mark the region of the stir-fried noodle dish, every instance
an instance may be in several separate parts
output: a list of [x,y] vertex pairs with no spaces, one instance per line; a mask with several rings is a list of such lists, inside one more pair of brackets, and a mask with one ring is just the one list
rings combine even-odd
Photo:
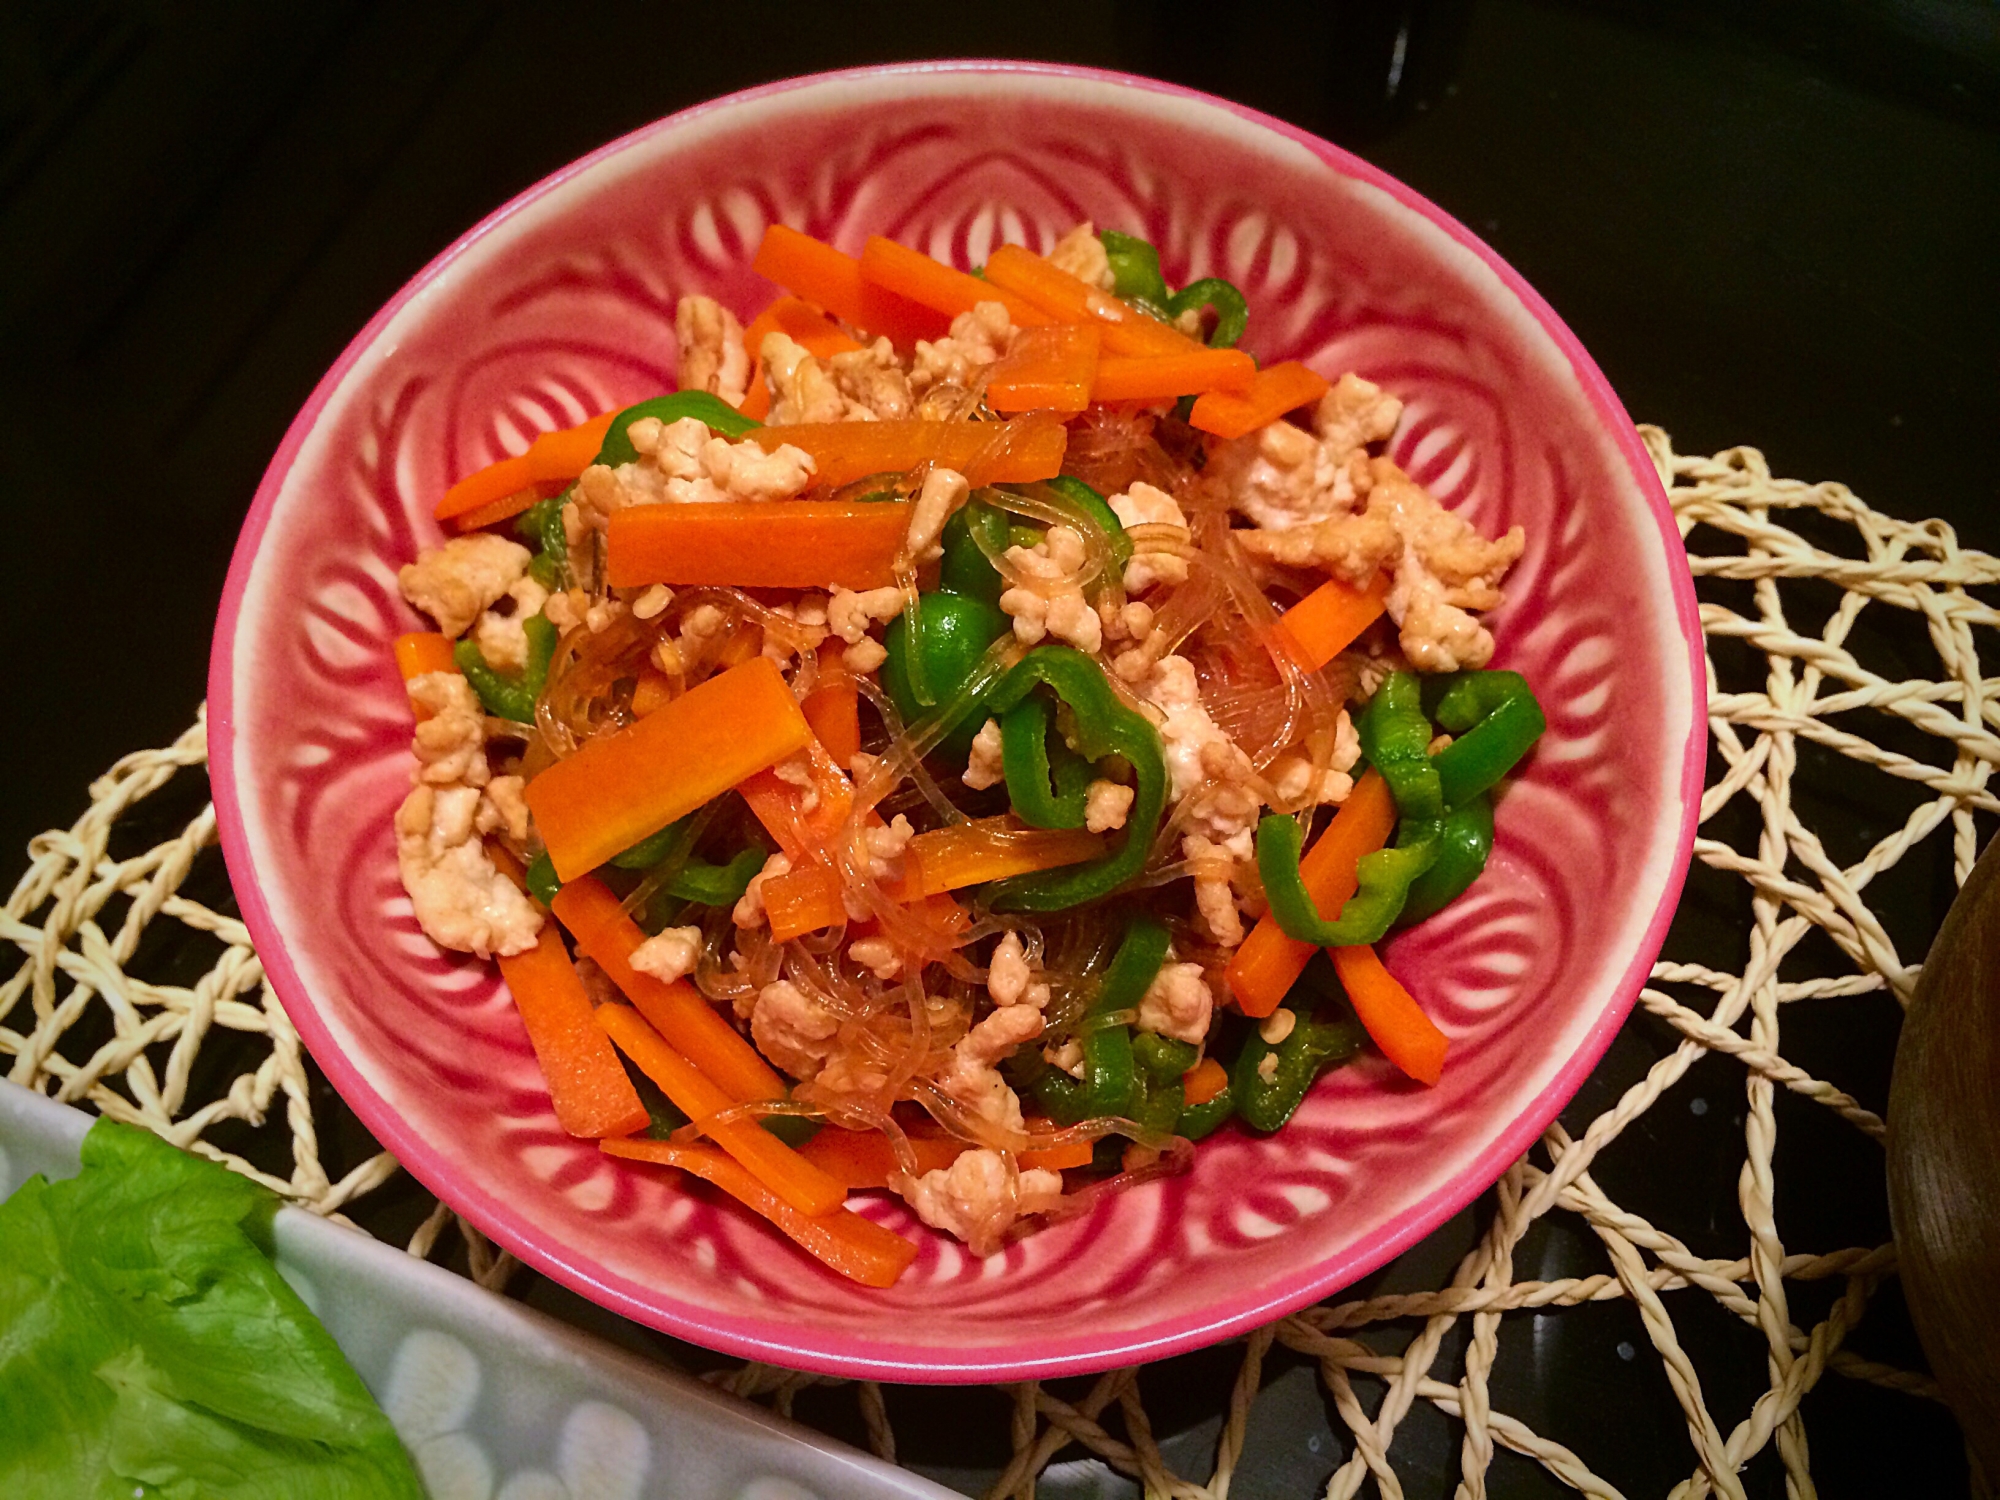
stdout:
[[1042,256],[1008,245],[968,272],[878,237],[856,258],[782,226],[767,232],[755,268],[785,292],[748,323],[704,295],[677,304],[679,389],[556,433],[453,486],[436,509],[450,539],[401,568],[401,591],[437,628],[396,642],[416,722],[414,786],[394,817],[399,867],[422,929],[442,947],[498,959],[564,1129],[637,1166],[699,1175],[857,1282],[892,1285],[918,1247],[848,1204],[883,1189],[978,1254],[1189,1163],[1218,1128],[1280,1131],[1320,1076],[1372,1047],[1417,1087],[1448,1065],[1446,1038],[1376,956],[1378,941],[1460,896],[1487,862],[1496,793],[1544,727],[1528,683],[1497,669],[1485,624],[1524,535],[1483,536],[1384,456],[1403,402],[1366,378],[1246,355],[1244,298],[1218,278],[1170,291],[1151,244],[1084,222]]

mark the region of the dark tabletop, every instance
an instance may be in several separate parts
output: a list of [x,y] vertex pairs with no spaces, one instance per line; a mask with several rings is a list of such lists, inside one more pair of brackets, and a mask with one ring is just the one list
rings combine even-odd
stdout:
[[[29,836],[78,816],[89,779],[120,755],[176,736],[202,699],[212,617],[236,531],[268,457],[317,378],[377,307],[459,232],[542,175],[620,133],[704,98],[778,77],[867,62],[941,56],[1053,58],[1164,76],[1270,111],[1352,148],[1458,216],[1523,272],[1590,348],[1635,418],[1665,425],[1682,453],[1753,443],[1784,476],[1839,479],[1892,515],[1945,517],[1968,545],[2000,551],[2000,291],[2000,7],[1990,0],[1535,4],[1520,0],[1126,3],[883,6],[438,4],[12,0],[0,10],[0,499],[17,565],[3,600],[17,708],[0,746],[0,846],[10,880]],[[1495,1402],[1573,1446],[1630,1495],[1660,1494],[1692,1468],[1692,1454],[1659,1366],[1612,1352],[1644,1334],[1624,1303],[1565,1312],[1562,1336],[1497,1370]],[[1963,1494],[1964,1458],[1951,1423],[1934,1405],[1828,1376],[1804,1404],[1821,1495]],[[1781,1105],[1787,1233],[1814,1250],[1886,1240],[1879,1167],[1800,1106]],[[1314,1494],[1343,1451],[1308,1370],[1274,1358],[1237,1496]],[[1639,1212],[1716,1227],[1711,1255],[1742,1253],[1734,1187],[1742,1134],[1719,1110],[1713,1139],[1606,1187]],[[1005,1458],[1005,1413],[993,1395],[896,1391],[889,1401],[906,1457],[962,1475]],[[1181,1359],[1146,1385],[1148,1405],[1181,1471],[1201,1475],[1233,1352]],[[1895,1018],[1876,1009],[1818,1040],[1825,1067],[1876,1111],[1885,1103]],[[1668,953],[1729,968],[1743,944],[1741,920],[1697,883]],[[1701,1298],[1673,1304],[1698,1365],[1742,1368],[1757,1336]],[[1919,957],[1952,892],[1945,862],[1884,910],[1906,959]],[[1635,1024],[1567,1116],[1587,1122],[1670,1044]],[[1458,1434],[1420,1404],[1397,1451],[1426,1455],[1413,1495],[1450,1494]],[[1435,1286],[1475,1232],[1469,1212],[1370,1286]],[[1922,1364],[1893,1287],[1858,1340],[1874,1358]],[[1495,1498],[1566,1494],[1537,1467],[1507,1460],[1492,1470]],[[1582,1240],[1539,1247],[1548,1276],[1601,1268]],[[1727,1428],[1761,1385],[1706,1387]],[[1769,1452],[1745,1474],[1753,1496],[1782,1494],[1782,1474]],[[1834,798],[1832,813],[1864,831],[1891,811]],[[395,1233],[419,1199],[390,1190],[378,1229]],[[367,1151],[353,1126],[329,1132],[333,1155]]]

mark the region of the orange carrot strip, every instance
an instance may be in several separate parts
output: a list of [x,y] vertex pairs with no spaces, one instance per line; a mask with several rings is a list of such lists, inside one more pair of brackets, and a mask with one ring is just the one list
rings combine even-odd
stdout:
[[1391,579],[1378,571],[1363,589],[1336,579],[1329,579],[1281,615],[1275,637],[1300,666],[1312,671],[1332,660],[1384,612]]
[[627,506],[613,513],[606,537],[606,577],[613,589],[655,584],[798,588],[845,586],[860,592],[894,583],[894,560],[909,530],[908,503],[791,500]]
[[816,864],[809,864],[785,875],[768,878],[761,889],[773,941],[781,943],[840,923],[847,919],[839,879],[829,868]]
[[1449,1042],[1401,984],[1388,972],[1370,944],[1330,949],[1335,969],[1356,1015],[1382,1052],[1409,1076],[1432,1087],[1439,1082]]
[[904,878],[891,893],[906,902],[967,886],[1096,858],[1104,852],[1103,836],[1076,830],[1046,830],[1026,827],[1010,814],[947,826],[916,835],[906,849]]
[[779,1230],[829,1268],[861,1284],[879,1289],[891,1287],[918,1254],[915,1243],[842,1207],[822,1216],[812,1217],[797,1213],[726,1155],[711,1148],[638,1138],[603,1141],[599,1149],[618,1158],[680,1169],[708,1181],[772,1223]]
[[947,266],[922,253],[876,235],[868,238],[860,260],[861,276],[869,283],[950,317],[971,311],[980,302],[1002,302],[1016,327],[1024,328],[1056,321],[1031,301],[990,281]]
[[641,668],[632,696],[632,711],[635,716],[643,717],[672,701],[674,694],[673,679],[649,665]]
[[[454,484],[440,501],[434,513],[439,521],[461,518],[460,530],[471,529],[468,513],[489,510],[499,501],[525,498],[518,508],[524,510],[534,502],[533,486],[541,482],[574,480],[595,458],[616,412],[605,412],[574,427],[540,434],[523,454],[491,464]],[[478,524],[490,524],[516,511],[490,515]]]
[[756,1050],[685,979],[669,983],[634,969],[629,958],[646,937],[609,889],[589,876],[563,884],[550,908],[576,941],[579,953],[594,960],[656,1030],[734,1102],[745,1103],[784,1097],[785,1083]]
[[[888,1137],[879,1131],[858,1131],[828,1125],[800,1147],[799,1152],[852,1190],[888,1188],[891,1177],[902,1168]],[[907,1136],[916,1156],[918,1175],[950,1166],[965,1147],[965,1143],[946,1135],[911,1132]]]
[[597,1007],[595,1021],[627,1057],[668,1095],[677,1108],[702,1125],[704,1132],[767,1187],[800,1213],[819,1217],[840,1208],[845,1198],[845,1187],[750,1118],[718,1123],[708,1119],[737,1103],[671,1046],[634,1009],[614,1004]]
[[1241,391],[1249,387],[1257,371],[1252,357],[1236,349],[1199,349],[1181,353],[1147,356],[1109,356],[1100,361],[1089,398],[1094,402],[1121,400],[1157,400],[1218,390]]
[[1071,1144],[1030,1150],[1019,1153],[1017,1160],[1022,1169],[1036,1168],[1057,1171],[1088,1166],[1094,1158],[1094,1144],[1085,1140]]
[[450,525],[455,531],[462,534],[480,530],[521,514],[541,499],[543,486],[537,485],[527,487],[514,493],[452,518]]
[[[1379,772],[1371,769],[1360,779],[1327,828],[1299,862],[1306,889],[1320,912],[1335,915],[1358,887],[1356,863],[1361,856],[1385,846],[1397,819],[1393,797]],[[1289,937],[1267,911],[1232,958],[1226,971],[1226,979],[1241,1011],[1252,1018],[1270,1015],[1300,975],[1314,950],[1312,944]]]
[[575,879],[750,776],[805,747],[812,734],[777,666],[759,655],[710,678],[653,713],[612,734],[590,741],[528,782],[525,798],[560,878]]
[[1087,323],[1099,327],[1106,354],[1133,356],[1188,354],[1205,347],[1189,336],[1068,273],[1020,246],[1008,245],[994,250],[985,267],[985,284],[1005,290],[1039,310],[1045,317],[1071,323]]
[[853,785],[816,737],[803,750],[816,799],[810,813],[800,811],[808,790],[779,778],[772,769],[763,770],[741,782],[736,789],[785,853],[797,861],[804,853],[820,848],[845,824],[853,802]]
[[998,412],[1015,412],[1038,409],[1069,413],[1082,412],[1090,403],[1099,365],[1100,332],[1090,325],[1051,324],[1022,329],[1008,352],[988,368],[987,403]]
[[457,672],[453,653],[453,642],[441,634],[433,632],[412,632],[396,637],[393,649],[400,672],[406,682],[417,676],[438,672]]
[[820,743],[836,766],[847,767],[860,749],[859,692],[853,675],[842,666],[839,644],[836,638],[820,648],[819,659],[821,671],[820,683],[801,704],[802,711]]
[[744,331],[744,344],[752,364],[752,380],[738,410],[759,422],[767,416],[771,397],[763,376],[759,353],[766,335],[780,331],[822,360],[839,353],[852,351],[863,347],[810,305],[797,297],[779,298],[761,312]]
[[[863,279],[861,264],[854,258],[784,225],[769,226],[752,266],[761,275],[870,335],[888,337],[897,345],[906,347],[918,339],[936,339],[947,333],[950,318]],[[748,351],[754,360],[758,351],[753,346]]]
[[1216,390],[1199,397],[1188,419],[1195,428],[1226,439],[1238,438],[1279,418],[1294,409],[1314,403],[1330,388],[1326,379],[1299,362],[1285,362],[1260,370],[1246,391],[1238,393]]
[[[815,484],[836,488],[869,475],[906,471],[929,459],[962,472],[975,484],[1022,483],[1058,475],[1067,441],[1067,430],[1056,420],[1010,424],[1012,432],[995,423],[908,420],[886,420],[871,422],[810,423],[758,428],[745,436],[771,452],[786,443],[804,450],[815,460]],[[761,509],[780,502],[762,502]],[[887,508],[879,501],[872,508]]]
[[1220,1094],[1229,1084],[1229,1073],[1214,1057],[1205,1057],[1183,1075],[1185,1105],[1191,1107],[1207,1103]]
[[592,1017],[591,1001],[553,923],[544,923],[534,948],[497,960],[548,1086],[557,1122],[571,1135],[586,1138],[625,1134],[645,1128],[649,1116],[621,1063]]

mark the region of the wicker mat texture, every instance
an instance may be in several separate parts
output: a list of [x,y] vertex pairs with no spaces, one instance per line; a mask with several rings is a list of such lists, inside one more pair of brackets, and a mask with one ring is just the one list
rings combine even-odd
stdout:
[[[1699,586],[1710,657],[1712,751],[1694,889],[1724,890],[1739,935],[1747,909],[1750,938],[1736,969],[1661,961],[1630,1025],[1671,1026],[1678,1042],[1580,1129],[1555,1126],[1488,1194],[1472,1249],[1429,1289],[1322,1304],[1261,1329],[1234,1347],[1240,1365],[1201,1478],[1173,1472],[1154,1437],[1135,1368],[1103,1374],[1069,1401],[1034,1382],[1007,1389],[991,1410],[1011,1414],[1012,1460],[988,1494],[1030,1498],[1050,1461],[1085,1450],[1139,1481],[1146,1495],[1223,1500],[1243,1459],[1263,1367],[1275,1344],[1312,1360],[1348,1436],[1324,1494],[1401,1496],[1396,1434],[1415,1405],[1428,1402],[1461,1426],[1461,1500],[1482,1500],[1497,1447],[1520,1453],[1586,1496],[1620,1495],[1576,1454],[1495,1405],[1491,1380],[1506,1312],[1630,1299],[1686,1425],[1689,1471],[1671,1500],[1743,1495],[1741,1466],[1774,1444],[1792,1497],[1816,1495],[1800,1399],[1828,1375],[1936,1397],[1928,1375],[1860,1358],[1845,1342],[1896,1265],[1891,1244],[1797,1244],[1777,1217],[1778,1095],[1789,1090],[1879,1143],[1884,1123],[1841,1087],[1786,1056],[1786,1009],[1867,997],[1907,1005],[1930,928],[1896,942],[1869,902],[1904,870],[1944,871],[1961,884],[2000,805],[1987,783],[2000,754],[2000,677],[1984,677],[1979,646],[1995,649],[2000,559],[1961,548],[1945,523],[1895,521],[1839,485],[1774,478],[1756,449],[1678,456],[1660,429],[1641,432],[1667,485]],[[399,1173],[387,1154],[368,1155],[336,1178],[324,1166],[320,1134],[333,1110],[213,873],[215,816],[205,797],[161,795],[203,777],[205,728],[201,718],[171,746],[127,756],[90,787],[91,806],[71,829],[41,835],[0,919],[23,961],[0,988],[0,1049],[13,1082],[147,1128],[259,1180],[314,1212],[337,1215]],[[1740,1066],[1742,1134],[1732,1258],[1703,1258],[1664,1227],[1623,1207],[1594,1179],[1591,1166],[1697,1064],[1714,1055]],[[1842,757],[1856,803],[1896,809],[1885,836],[1843,865],[1793,797],[1802,747]],[[1708,1298],[1755,1331],[1754,1400],[1715,1411],[1675,1328],[1690,1299]],[[1544,1216],[1569,1216],[1604,1248],[1609,1272],[1555,1280],[1516,1279],[1516,1248]],[[453,1259],[487,1287],[504,1287],[515,1264],[439,1204],[409,1239],[411,1254]],[[1851,651],[1856,620],[1872,608],[1929,651],[1884,673]],[[720,1385],[790,1412],[798,1393],[824,1379],[752,1364],[711,1372]],[[873,1447],[892,1460],[897,1446],[881,1388],[862,1381],[851,1388]],[[1879,1165],[1851,1191],[1881,1197]],[[1828,1310],[1802,1323],[1793,1301]]]

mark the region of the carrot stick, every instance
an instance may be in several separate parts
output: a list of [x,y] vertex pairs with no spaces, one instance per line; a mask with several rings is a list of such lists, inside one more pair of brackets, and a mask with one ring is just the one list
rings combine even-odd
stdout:
[[759,655],[708,679],[653,713],[612,734],[590,741],[528,782],[525,797],[560,878],[575,879],[750,776],[805,747],[812,734],[776,665]]
[[599,1149],[616,1157],[684,1170],[713,1184],[772,1223],[779,1230],[827,1266],[854,1281],[875,1288],[890,1288],[918,1254],[915,1243],[842,1207],[818,1218],[799,1214],[725,1154],[699,1145],[684,1146],[642,1138],[603,1141]]
[[586,1138],[624,1134],[645,1128],[649,1115],[601,1029],[593,1021],[590,1000],[553,923],[544,923],[534,948],[498,959],[500,968],[520,1015],[549,1090],[557,1122],[571,1135]]
[[1378,572],[1365,587],[1357,588],[1338,579],[1329,579],[1282,614],[1274,638],[1300,666],[1311,671],[1323,666],[1353,641],[1384,612],[1390,582],[1388,575]]
[[949,267],[920,252],[876,235],[868,238],[859,264],[864,281],[950,317],[972,311],[980,302],[999,302],[1006,307],[1010,319],[1018,329],[1057,321],[1027,299],[991,281]]
[[906,902],[967,886],[1096,858],[1104,852],[1103,836],[1076,830],[1030,829],[1008,814],[947,826],[916,835],[905,851],[905,873],[899,886],[891,892]]
[[1389,974],[1370,944],[1330,949],[1335,968],[1356,1015],[1384,1055],[1409,1076],[1431,1087],[1438,1084],[1449,1042],[1402,985]]
[[1239,393],[1217,390],[1199,397],[1190,414],[1189,423],[1198,429],[1226,439],[1238,438],[1279,418],[1294,409],[1314,403],[1330,388],[1326,379],[1299,362],[1288,362],[1261,369],[1246,391]]
[[756,1050],[687,981],[666,982],[633,969],[629,958],[646,937],[610,890],[589,876],[563,884],[550,908],[576,941],[579,953],[594,960],[656,1030],[734,1102],[745,1103],[784,1097],[785,1083]]
[[[880,1131],[858,1131],[828,1125],[799,1148],[801,1154],[853,1190],[888,1188],[892,1176],[902,1169],[888,1137]],[[908,1139],[917,1159],[916,1174],[949,1167],[965,1147],[965,1143],[948,1136],[909,1132]]]
[[903,348],[920,339],[938,339],[948,331],[949,317],[864,280],[858,260],[784,225],[769,226],[753,263],[753,270],[871,336],[886,336]]
[[906,471],[929,459],[962,472],[974,484],[1019,483],[1051,478],[1059,473],[1068,435],[1061,423],[1045,419],[1007,424],[913,420],[795,424],[755,429],[746,436],[770,452],[787,443],[802,449],[814,458],[816,484],[835,488],[870,475]]
[[809,864],[787,874],[768,878],[760,889],[773,941],[781,943],[840,923],[847,919],[839,879],[833,871],[819,864]]
[[1099,327],[1106,354],[1133,356],[1189,354],[1204,349],[1202,345],[1179,330],[1086,283],[1019,246],[1007,245],[994,250],[985,267],[985,284],[1001,288],[1038,309],[1047,318],[1070,323],[1087,323]]
[[718,1123],[710,1118],[737,1103],[672,1047],[635,1010],[615,1004],[597,1007],[596,1022],[624,1054],[667,1094],[673,1103],[758,1180],[798,1212],[815,1217],[840,1209],[846,1194],[841,1184],[750,1118]]
[[786,500],[626,506],[612,514],[606,538],[606,577],[613,589],[655,584],[796,588],[845,586],[860,592],[894,583],[894,561],[908,533],[910,509],[908,503]]
[[[778,777],[773,769],[762,770],[740,783],[736,789],[784,852],[796,860],[810,851],[818,849],[845,824],[854,799],[852,783],[816,738],[803,749],[816,799],[810,813],[801,811],[808,789]],[[880,823],[871,813],[870,823]]]
[[1218,390],[1240,391],[1248,388],[1257,372],[1252,357],[1236,349],[1198,349],[1183,353],[1143,356],[1108,356],[1100,361],[1089,398],[1094,402],[1121,400],[1157,400]]
[[550,493],[556,493],[562,484],[559,480],[545,485],[539,484],[528,487],[452,518],[450,524],[455,531],[462,534],[484,529],[521,514],[541,499],[545,488]]
[[1185,1105],[1191,1107],[1207,1103],[1220,1094],[1229,1084],[1229,1073],[1214,1057],[1204,1057],[1198,1064],[1183,1075]]
[[[475,529],[527,509],[535,500],[534,487],[537,483],[574,480],[595,458],[616,412],[604,412],[575,427],[540,434],[523,454],[494,463],[457,482],[445,493],[434,513],[438,521],[457,520],[459,530]],[[494,512],[498,501],[520,501],[517,509]],[[485,517],[474,524],[469,517],[475,511]]]
[[433,632],[413,632],[397,636],[393,648],[400,673],[406,682],[418,676],[438,672],[457,672],[453,653],[453,642],[441,634]]
[[1088,325],[1052,324],[1022,329],[1007,353],[988,369],[987,402],[998,412],[1014,412],[1038,409],[1069,413],[1082,412],[1090,403],[1098,369],[1100,337],[1098,329]]
[[799,298],[788,297],[775,300],[745,330],[745,347],[752,364],[752,379],[740,408],[743,414],[761,422],[768,414],[771,396],[764,380],[759,354],[765,337],[772,332],[782,332],[822,361],[834,354],[853,351],[862,347],[812,306]]
[[[1317,910],[1334,914],[1358,888],[1356,863],[1361,856],[1385,846],[1397,819],[1393,797],[1379,772],[1372,769],[1361,778],[1328,827],[1300,861],[1301,876]],[[1289,937],[1267,911],[1232,958],[1225,973],[1240,1010],[1251,1018],[1271,1015],[1300,974],[1314,951],[1312,944]]]
[[632,711],[635,716],[643,717],[672,701],[674,696],[673,679],[649,665],[640,669],[632,698]]
[[859,693],[854,676],[843,667],[837,640],[829,640],[820,650],[821,682],[801,704],[802,711],[820,743],[836,766],[847,767],[860,748]]
[[1040,1169],[1058,1171],[1088,1166],[1094,1158],[1094,1143],[1086,1141],[1019,1152],[1017,1160],[1022,1169]]

